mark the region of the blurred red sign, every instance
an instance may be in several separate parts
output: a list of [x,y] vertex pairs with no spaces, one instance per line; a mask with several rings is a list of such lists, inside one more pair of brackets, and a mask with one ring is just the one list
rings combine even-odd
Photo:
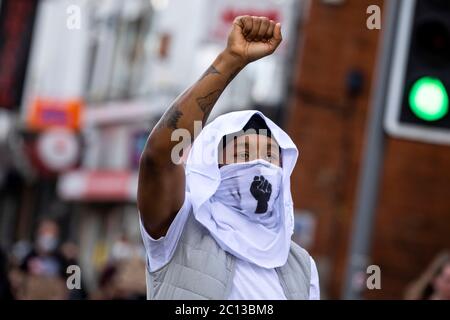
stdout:
[[37,143],[37,153],[40,160],[47,169],[53,172],[61,172],[74,167],[79,159],[80,153],[80,147],[78,139],[75,133],[67,129],[58,128],[45,131],[39,137]]
[[28,115],[27,122],[30,129],[40,130],[55,127],[63,127],[78,130],[81,124],[81,115],[83,108],[83,103],[80,99],[62,100],[37,98],[31,106],[31,109]]
[[137,187],[137,173],[130,171],[97,171],[79,170],[67,173],[61,176],[58,185],[58,192],[61,197],[66,200],[91,201],[132,201],[136,199]]

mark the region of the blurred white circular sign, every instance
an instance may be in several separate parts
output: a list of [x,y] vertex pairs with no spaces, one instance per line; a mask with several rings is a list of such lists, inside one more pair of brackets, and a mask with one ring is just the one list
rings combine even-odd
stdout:
[[80,148],[79,143],[75,134],[70,130],[60,128],[62,129],[51,129],[41,134],[37,143],[37,152],[40,159],[47,168],[54,171],[62,171],[74,166],[79,156]]

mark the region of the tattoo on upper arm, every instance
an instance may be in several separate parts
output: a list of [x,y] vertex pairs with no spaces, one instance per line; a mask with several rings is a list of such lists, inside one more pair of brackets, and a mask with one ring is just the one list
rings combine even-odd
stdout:
[[[203,97],[196,98],[197,103],[199,107],[203,113],[203,124],[205,124],[208,117],[214,105],[223,91],[222,89],[218,89],[214,91]],[[211,74],[221,74],[212,64],[202,76],[199,81]],[[229,76],[226,80],[226,86],[234,79],[241,69],[235,69]]]
[[176,129],[178,128],[178,122],[181,117],[182,117],[183,114],[177,107],[170,115],[168,119],[167,120],[167,126],[171,128]]
[[199,107],[203,113],[203,124],[205,124],[208,117],[214,105],[222,92],[222,90],[218,89],[214,91],[203,97],[200,97],[196,99],[197,103]]
[[[214,105],[223,91],[222,89],[217,89],[202,97],[196,98],[196,102],[203,114],[202,120],[204,125]],[[177,129],[179,120],[184,115],[180,108],[179,102],[175,102],[163,116],[163,117],[158,125],[159,128],[166,128]],[[201,77],[199,81],[212,74],[221,74],[212,64],[205,72]],[[239,73],[240,69],[237,69],[230,74],[226,81],[227,86],[235,77]],[[182,99],[190,91],[187,91],[177,100]]]
[[179,109],[178,103],[174,103],[164,115],[161,121],[161,125],[158,126],[160,127],[164,127],[168,128],[177,129],[178,127],[178,123],[179,119],[183,116],[183,114]]

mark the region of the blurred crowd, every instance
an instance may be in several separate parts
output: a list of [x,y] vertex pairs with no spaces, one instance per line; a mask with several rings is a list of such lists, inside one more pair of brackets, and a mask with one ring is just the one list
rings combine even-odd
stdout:
[[[145,299],[146,295],[145,282],[145,262],[142,249],[139,245],[131,243],[124,237],[117,240],[112,247],[108,256],[107,263],[98,270],[97,283],[91,284],[88,290],[83,279],[83,269],[78,275],[68,266],[79,266],[78,246],[72,242],[60,242],[60,229],[56,221],[46,219],[39,222],[34,242],[20,241],[14,244],[10,251],[0,249],[0,300],[33,300],[37,299],[42,300],[55,299],[60,300],[71,299],[118,300]],[[74,288],[70,284],[76,276],[80,276],[80,286]]]
[[[13,245],[10,251],[0,250],[0,300],[39,300],[55,299],[62,300],[66,299],[75,300],[85,299],[98,300],[141,300],[146,298],[145,273],[145,259],[141,245],[132,243],[124,237],[117,240],[111,249],[106,264],[98,271],[97,282],[89,291],[81,275],[79,288],[69,289],[70,278],[74,273],[68,271],[68,266],[79,266],[78,246],[72,242],[60,242],[60,229],[56,221],[45,219],[39,223],[34,242],[19,241]],[[446,251],[438,255],[425,270],[405,291],[405,299],[412,300],[450,300],[450,253]]]

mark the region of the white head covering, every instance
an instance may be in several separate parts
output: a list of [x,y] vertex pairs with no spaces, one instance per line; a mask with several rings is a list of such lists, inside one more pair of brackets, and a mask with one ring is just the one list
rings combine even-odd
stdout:
[[[193,207],[193,212],[196,220],[206,227],[222,249],[234,255],[239,258],[266,268],[280,267],[286,263],[289,252],[291,238],[294,226],[293,205],[290,187],[290,177],[298,157],[298,151],[294,143],[284,131],[259,111],[249,110],[228,113],[218,117],[204,128],[195,140],[190,151],[186,164],[186,184]],[[219,210],[215,206],[213,211],[210,200],[216,191],[221,181],[220,171],[218,165],[218,150],[224,136],[241,130],[255,113],[263,118],[282,151],[282,178],[280,194],[278,198],[277,208],[280,220],[276,230],[272,230],[271,239],[262,239],[257,226],[254,222],[243,221],[243,217]]]

